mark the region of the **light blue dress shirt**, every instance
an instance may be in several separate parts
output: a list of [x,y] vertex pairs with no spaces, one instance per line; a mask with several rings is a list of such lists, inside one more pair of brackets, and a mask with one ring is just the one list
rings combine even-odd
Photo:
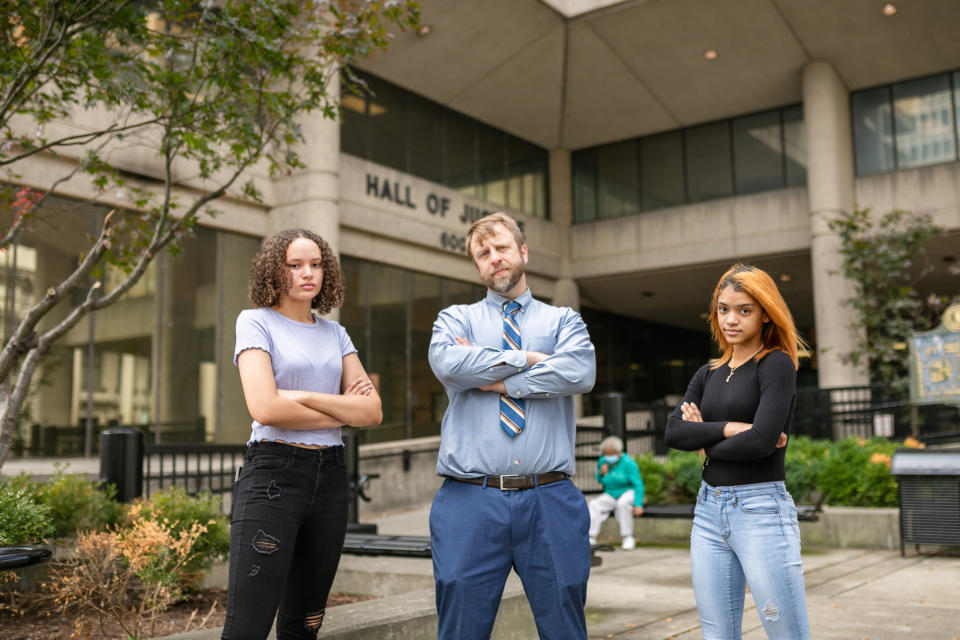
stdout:
[[[516,316],[520,331],[523,350],[502,350],[502,306],[508,299],[488,291],[486,298],[471,305],[455,305],[441,311],[434,325],[429,351],[429,361],[434,374],[444,384],[450,404],[443,418],[437,472],[441,476],[466,477],[508,474],[524,475],[560,471],[573,475],[575,470],[575,418],[573,396],[590,391],[594,385],[596,371],[595,352],[582,317],[570,308],[551,306],[534,299],[528,290],[516,299],[522,306]],[[502,379],[511,397],[526,398],[525,427],[514,439],[506,435],[499,425],[499,393],[481,391],[476,388]],[[527,365],[526,350],[546,353],[548,358],[532,367]],[[457,345],[456,337],[466,337],[472,346]]]

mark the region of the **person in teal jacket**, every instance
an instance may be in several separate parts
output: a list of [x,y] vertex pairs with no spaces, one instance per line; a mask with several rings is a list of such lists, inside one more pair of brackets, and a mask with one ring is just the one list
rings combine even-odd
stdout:
[[633,517],[643,515],[644,484],[636,462],[633,458],[623,452],[624,447],[621,439],[615,436],[609,436],[601,442],[602,456],[598,459],[597,479],[604,487],[604,492],[590,501],[588,505],[591,519],[589,531],[590,543],[595,544],[602,523],[614,510],[616,519],[619,524],[623,550],[631,550],[635,548],[635,539],[633,535]]

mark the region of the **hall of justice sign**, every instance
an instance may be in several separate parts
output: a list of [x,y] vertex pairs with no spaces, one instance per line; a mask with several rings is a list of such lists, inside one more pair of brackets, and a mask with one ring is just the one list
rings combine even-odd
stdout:
[[910,355],[911,401],[920,404],[960,404],[960,303],[949,306],[944,313],[941,326],[932,331],[915,333],[910,342]]
[[[455,202],[449,197],[428,191],[425,196],[416,193],[413,187],[396,180],[391,180],[366,172],[365,177],[366,186],[364,193],[366,197],[388,202],[415,210],[421,210],[437,219],[455,220],[468,226],[482,217],[492,214],[496,210],[491,210],[465,202]],[[466,253],[466,234],[442,229],[438,237],[438,244],[445,249]],[[519,226],[523,231],[523,221],[518,221]]]

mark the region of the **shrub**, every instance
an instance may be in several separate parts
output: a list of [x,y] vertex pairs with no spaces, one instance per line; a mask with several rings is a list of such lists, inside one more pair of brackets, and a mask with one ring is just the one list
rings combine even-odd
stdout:
[[891,458],[898,445],[883,438],[875,438],[869,441],[857,438],[848,438],[833,444],[823,462],[822,468],[817,476],[817,488],[824,492],[828,504],[848,506],[898,507],[897,483],[890,471]]
[[[790,439],[785,459],[786,485],[798,505],[812,502],[811,493],[816,490],[822,492],[825,503],[838,506],[898,507],[897,482],[890,472],[891,457],[899,446],[912,446],[909,441],[899,444],[879,437],[869,440],[850,438],[840,441],[814,440],[804,436],[797,436]],[[655,458],[649,454],[636,458],[647,489],[647,504],[681,504],[695,502],[702,476],[700,458],[696,453],[671,450],[665,460]]]
[[116,490],[111,484],[102,489],[79,473],[66,473],[64,466],[57,464],[55,476],[46,481],[38,482],[23,474],[9,478],[9,483],[25,491],[38,503],[48,507],[53,528],[52,536],[57,537],[75,536],[78,531],[87,530],[99,530],[119,523],[123,518],[124,506],[115,501]]
[[27,544],[39,542],[52,533],[53,529],[50,517],[50,510],[47,506],[39,504],[23,489],[3,482],[0,486],[0,546],[10,546]]
[[188,566],[196,554],[195,544],[204,532],[204,526],[197,522],[176,532],[171,525],[142,518],[137,515],[143,505],[134,505],[131,509],[131,520],[125,527],[95,532],[83,532],[78,536],[75,553],[65,560],[53,562],[49,587],[66,616],[74,620],[74,637],[92,637],[106,619],[111,619],[120,626],[128,638],[153,637],[156,614],[185,597],[184,576]]
[[668,475],[673,481],[674,485],[672,489],[669,502],[681,504],[695,502],[701,484],[703,467],[699,454],[695,452],[686,452],[671,450],[669,454],[667,467]]
[[643,479],[645,492],[645,503],[654,504],[660,504],[665,502],[667,485],[666,476],[667,475],[665,466],[656,460],[651,453],[635,458],[638,465],[641,477]]
[[803,504],[811,502],[810,494],[815,490],[823,492],[818,479],[831,448],[831,442],[824,440],[814,440],[806,436],[797,436],[790,439],[785,459],[786,481],[786,486],[797,504]]
[[225,558],[229,551],[229,525],[227,519],[221,515],[220,500],[207,492],[194,496],[188,495],[184,489],[179,487],[172,487],[153,494],[149,499],[135,501],[128,516],[128,522],[134,522],[137,518],[169,524],[172,533],[177,534],[189,530],[196,523],[204,524],[205,530],[194,543],[195,553],[187,565],[185,570],[194,572],[208,569],[216,560]]

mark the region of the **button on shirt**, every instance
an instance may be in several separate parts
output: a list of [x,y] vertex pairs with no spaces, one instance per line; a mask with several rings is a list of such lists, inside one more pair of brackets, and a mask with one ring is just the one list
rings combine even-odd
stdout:
[[[575,420],[573,395],[587,392],[593,387],[596,369],[594,349],[582,318],[570,308],[551,306],[534,299],[528,290],[516,299],[522,306],[515,316],[520,329],[522,350],[503,350],[502,345],[503,304],[509,300],[490,291],[484,299],[471,305],[455,305],[441,311],[434,325],[429,351],[429,361],[433,372],[445,387],[450,404],[443,418],[437,473],[444,476],[473,477],[484,475],[517,474],[522,475],[560,471],[573,475],[575,468]],[[499,427],[499,393],[480,391],[477,387],[503,380],[509,395],[526,399],[525,428],[516,438],[509,438]],[[548,354],[547,359],[533,366],[527,366],[527,350]],[[472,346],[456,344],[457,337],[466,337]]]

